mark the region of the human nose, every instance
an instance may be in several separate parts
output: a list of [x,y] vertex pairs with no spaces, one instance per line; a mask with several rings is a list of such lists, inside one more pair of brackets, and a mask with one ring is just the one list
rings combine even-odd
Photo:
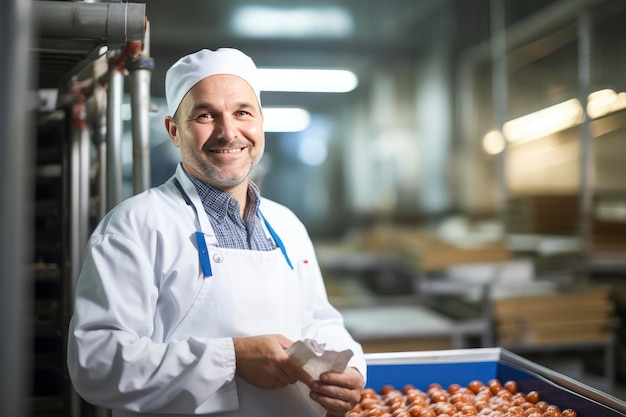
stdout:
[[218,137],[222,139],[229,140],[233,140],[237,138],[239,134],[237,126],[235,121],[229,118],[225,117],[218,120],[215,127],[215,132]]

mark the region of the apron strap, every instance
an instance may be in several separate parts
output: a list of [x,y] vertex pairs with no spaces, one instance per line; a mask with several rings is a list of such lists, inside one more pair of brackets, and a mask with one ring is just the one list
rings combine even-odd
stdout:
[[205,277],[212,277],[212,269],[210,263],[209,254],[204,235],[204,233],[200,231],[196,231],[195,234],[198,248],[198,252],[201,266],[203,273]]
[[174,183],[177,188],[181,194],[182,198],[185,200],[186,204],[190,206],[196,211],[194,206],[191,200],[184,190],[182,185],[180,183],[177,178],[174,178]]
[[274,241],[280,249],[284,256],[289,266],[292,270],[294,269],[286,251],[286,249],[283,243],[276,232],[274,230],[269,223],[263,214],[261,212],[261,215],[264,221],[265,225]]
[[[200,231],[196,231],[195,234],[198,248],[198,252],[203,273],[205,277],[212,277],[212,269],[210,263],[209,253],[205,238],[204,233]],[[294,268],[287,253],[286,249],[281,239],[271,226],[263,214],[260,213],[266,227],[272,238],[283,254],[288,265],[293,270]],[[185,192],[179,181],[175,177],[174,182],[175,186],[177,187],[186,203],[195,209],[195,207]],[[196,214],[199,215],[199,214],[196,210]]]
[[[212,269],[210,263],[209,253],[205,238],[204,233],[200,231],[196,231],[195,233],[198,250],[199,258],[202,270],[205,277],[212,277]],[[285,246],[280,238],[263,215],[261,215],[270,234],[283,254],[287,263],[292,270],[294,269],[286,250]]]

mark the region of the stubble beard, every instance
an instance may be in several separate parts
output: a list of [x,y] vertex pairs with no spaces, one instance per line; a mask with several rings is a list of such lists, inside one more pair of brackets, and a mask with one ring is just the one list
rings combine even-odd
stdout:
[[203,153],[201,155],[193,154],[187,160],[190,167],[201,180],[219,189],[227,189],[238,185],[245,181],[254,167],[260,159],[261,155],[255,158],[251,158],[248,169],[243,172],[239,175],[229,173],[225,170],[214,164],[209,160],[209,156]]

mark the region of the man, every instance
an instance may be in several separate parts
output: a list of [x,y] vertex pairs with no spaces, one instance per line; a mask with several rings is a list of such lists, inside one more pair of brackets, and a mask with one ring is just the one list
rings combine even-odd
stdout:
[[[166,73],[166,96],[169,114],[164,123],[173,144],[180,149],[182,161],[173,177],[162,185],[128,199],[105,216],[90,237],[76,291],[75,312],[69,327],[68,368],[76,390],[85,400],[113,410],[113,416],[195,415],[272,417],[341,416],[359,401],[366,370],[361,347],[345,331],[341,315],[329,304],[311,240],[302,224],[288,208],[260,197],[259,190],[247,177],[264,152],[263,116],[256,68],[251,59],[238,50],[223,48],[215,51],[203,50],[180,59]],[[352,350],[354,354],[344,372],[323,372],[316,381],[285,352],[296,340],[311,339],[334,351]]]

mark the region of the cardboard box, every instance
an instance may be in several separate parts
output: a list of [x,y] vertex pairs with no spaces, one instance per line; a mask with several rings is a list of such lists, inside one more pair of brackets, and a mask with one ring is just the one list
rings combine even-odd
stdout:
[[610,337],[615,326],[614,311],[614,305],[611,299],[611,289],[607,286],[602,286],[538,294],[504,297],[494,301],[494,315],[498,340],[501,345],[522,344],[538,344],[603,340]]

